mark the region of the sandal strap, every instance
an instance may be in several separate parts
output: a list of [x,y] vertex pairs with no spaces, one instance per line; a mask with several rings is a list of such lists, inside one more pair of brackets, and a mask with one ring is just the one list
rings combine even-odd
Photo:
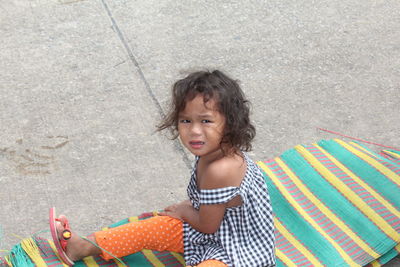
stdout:
[[57,218],[55,220],[61,223],[64,228],[64,230],[62,234],[60,240],[59,238],[60,244],[61,246],[64,251],[66,251],[67,244],[67,240],[69,240],[71,236],[71,232],[68,220],[65,218],[61,219]]

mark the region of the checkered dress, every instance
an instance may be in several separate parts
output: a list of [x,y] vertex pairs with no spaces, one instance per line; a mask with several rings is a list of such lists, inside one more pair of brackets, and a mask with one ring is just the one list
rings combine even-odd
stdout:
[[256,164],[243,152],[247,165],[247,169],[240,187],[229,187],[214,189],[202,190],[198,190],[196,182],[196,173],[198,158],[196,158],[196,164],[192,171],[191,179],[187,189],[188,195],[194,208],[198,210],[201,205],[205,205],[225,203],[238,195],[241,196],[243,204],[240,206],[227,209],[220,227],[214,234],[207,234],[199,232],[192,228],[188,223],[184,222],[184,256],[187,265],[195,265],[201,262],[210,259],[221,260],[229,266],[240,267],[258,267],[275,266],[274,241],[274,227],[273,222],[272,209],[267,188],[260,170]]

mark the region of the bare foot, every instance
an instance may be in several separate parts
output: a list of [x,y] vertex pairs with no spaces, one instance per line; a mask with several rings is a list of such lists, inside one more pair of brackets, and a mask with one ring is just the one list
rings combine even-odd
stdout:
[[[73,261],[77,261],[89,256],[99,255],[102,251],[100,249],[73,232],[71,234],[71,238],[67,240],[66,253],[69,258]],[[65,229],[61,222],[57,221],[56,224],[57,233],[60,240],[63,239],[62,234]],[[63,222],[66,218],[64,215],[60,215],[58,219]],[[88,237],[88,239],[95,243],[95,237]]]

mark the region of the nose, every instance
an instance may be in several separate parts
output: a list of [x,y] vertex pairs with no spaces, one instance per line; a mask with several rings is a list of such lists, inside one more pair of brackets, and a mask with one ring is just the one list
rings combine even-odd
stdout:
[[201,134],[201,125],[198,123],[192,123],[192,124],[190,128],[190,133],[194,136],[202,135]]

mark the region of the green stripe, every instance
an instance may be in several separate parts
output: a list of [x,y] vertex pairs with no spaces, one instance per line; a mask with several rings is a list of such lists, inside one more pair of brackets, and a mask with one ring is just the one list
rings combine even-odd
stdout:
[[370,246],[379,253],[383,253],[383,250],[388,246],[382,246],[386,241],[390,246],[394,245],[392,241],[360,211],[354,206],[313,168],[296,150],[292,149],[284,153],[281,158],[303,182],[318,199],[331,209],[342,221],[346,222],[347,226]]
[[[341,255],[336,250],[332,245],[301,216],[298,213],[288,202],[284,196],[280,192],[273,183],[265,173],[264,174],[269,191],[274,212],[279,219],[285,226],[288,231],[299,240],[308,248],[310,252],[314,254],[325,266],[334,266],[340,263],[338,259],[342,259]],[[342,264],[346,264],[344,260],[342,260]]]
[[346,167],[350,169],[355,175],[357,175],[388,200],[398,209],[400,209],[400,198],[398,197],[400,194],[400,188],[384,175],[377,170],[366,162],[355,155],[337,143],[333,140],[324,140],[320,142],[319,141],[319,145],[330,153],[334,155],[336,159],[344,163]]

